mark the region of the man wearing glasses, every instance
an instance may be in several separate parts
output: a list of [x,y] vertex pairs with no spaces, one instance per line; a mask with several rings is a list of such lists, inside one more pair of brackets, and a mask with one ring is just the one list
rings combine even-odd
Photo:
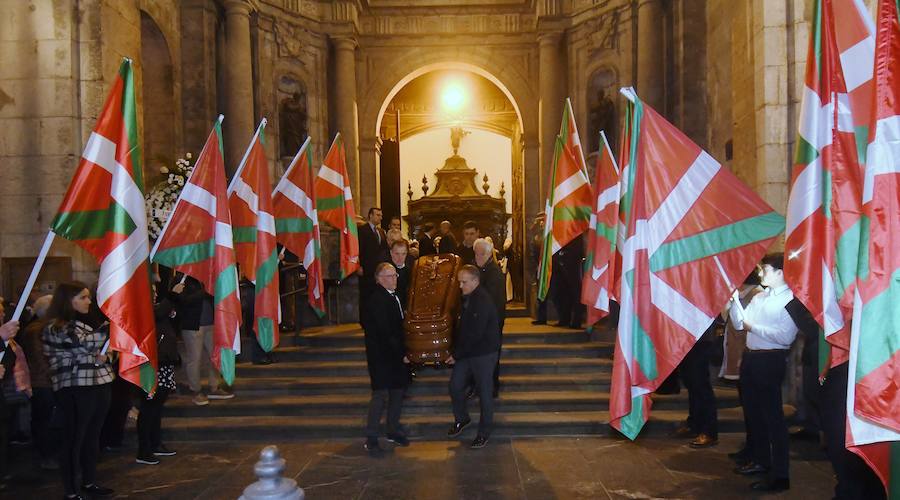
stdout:
[[783,254],[773,254],[764,258],[758,267],[762,285],[766,287],[765,291],[756,295],[745,310],[732,300],[729,311],[730,318],[735,328],[746,332],[746,346],[740,369],[746,422],[749,438],[747,446],[752,461],[734,470],[742,475],[768,474],[768,479],[752,483],[752,489],[759,491],[781,491],[789,489],[789,464],[788,431],[783,412],[781,387],[785,376],[788,352],[799,330],[785,307],[794,297],[785,281],[783,273]]
[[403,323],[403,311],[400,298],[396,294],[398,273],[392,263],[382,262],[375,269],[376,286],[370,295],[363,303],[366,313],[363,318],[367,364],[370,377],[372,393],[368,413],[365,448],[371,456],[381,456],[383,451],[378,442],[381,418],[387,406],[386,435],[388,441],[399,446],[408,446],[409,442],[403,433],[399,423],[404,393],[409,381],[409,373],[406,365],[409,361],[405,354]]

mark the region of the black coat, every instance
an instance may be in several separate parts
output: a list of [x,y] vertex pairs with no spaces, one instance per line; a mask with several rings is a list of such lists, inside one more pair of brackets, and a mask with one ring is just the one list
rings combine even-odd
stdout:
[[197,280],[189,276],[184,281],[185,288],[182,293],[178,295],[178,303],[177,314],[179,326],[182,330],[198,330],[202,322],[204,310],[204,306],[211,307],[213,297],[204,290],[202,284]]
[[432,238],[426,234],[423,234],[419,240],[419,256],[433,255],[438,253]]
[[381,228],[376,226],[377,231],[381,237],[380,241],[368,223],[358,226],[359,252],[360,265],[362,265],[364,276],[369,277],[374,277],[376,268],[383,251],[388,249],[386,236]]
[[485,287],[479,285],[471,294],[462,297],[462,305],[454,336],[453,355],[454,359],[464,359],[498,352],[500,348],[501,334],[496,309],[492,299]]
[[492,258],[482,267],[480,267],[480,283],[479,288],[485,288],[490,296],[497,311],[497,315],[499,323],[502,327],[505,321],[506,303],[506,282],[505,277],[495,260]]
[[463,244],[460,244],[454,252],[457,255],[461,258],[461,264],[475,264],[474,255],[474,247],[467,247]]
[[458,245],[456,239],[452,233],[448,233],[442,236],[439,244],[438,253],[452,253],[456,252]]
[[167,298],[154,305],[154,313],[158,345],[157,352],[159,365],[175,365],[179,363],[180,359],[177,348],[176,338],[176,334],[170,318],[171,313],[174,309],[174,304]]
[[362,316],[365,335],[366,355],[372,390],[405,388],[409,381],[409,371],[403,359],[406,353],[401,312],[394,297],[382,286],[376,285],[375,289],[364,303],[366,314]]

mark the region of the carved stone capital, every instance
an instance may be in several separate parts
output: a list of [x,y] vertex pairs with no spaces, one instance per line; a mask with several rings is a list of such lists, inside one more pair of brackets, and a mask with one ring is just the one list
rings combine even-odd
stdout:
[[223,5],[227,15],[243,15],[249,17],[249,15],[252,11],[257,10],[256,2],[252,0],[224,0]]
[[336,50],[340,50],[353,51],[358,47],[358,43],[355,37],[349,36],[339,35],[341,36],[332,36],[331,39],[334,44]]

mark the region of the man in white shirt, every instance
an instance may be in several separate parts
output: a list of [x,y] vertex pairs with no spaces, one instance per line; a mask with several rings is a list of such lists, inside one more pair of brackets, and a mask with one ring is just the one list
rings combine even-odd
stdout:
[[735,328],[746,331],[746,350],[742,359],[740,376],[749,438],[747,445],[752,461],[734,470],[737,474],[746,475],[769,473],[769,479],[752,483],[752,489],[759,491],[781,491],[789,489],[789,463],[788,432],[782,408],[781,386],[785,375],[788,352],[798,333],[798,328],[785,308],[793,298],[793,294],[785,282],[783,274],[783,254],[774,254],[763,258],[760,267],[760,277],[766,291],[756,295],[745,310],[733,301],[728,313]]

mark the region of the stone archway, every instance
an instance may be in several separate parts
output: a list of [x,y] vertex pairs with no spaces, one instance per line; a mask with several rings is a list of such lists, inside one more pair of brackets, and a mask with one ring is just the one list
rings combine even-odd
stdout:
[[145,179],[149,186],[160,177],[159,167],[172,165],[176,158],[177,143],[175,89],[175,78],[174,69],[167,41],[158,25],[147,13],[141,11],[141,61],[142,65],[141,84],[144,105],[143,110],[144,137],[143,156]]

